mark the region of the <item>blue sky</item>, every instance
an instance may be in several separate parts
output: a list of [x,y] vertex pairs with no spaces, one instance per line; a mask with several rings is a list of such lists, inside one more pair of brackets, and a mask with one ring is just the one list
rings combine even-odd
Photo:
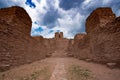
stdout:
[[111,7],[113,11],[116,15],[116,16],[120,16],[120,0],[0,0],[0,8],[8,7],[13,6],[20,6],[24,8],[27,11],[30,16],[32,20],[32,26],[31,35],[33,36],[37,36],[42,35],[44,37],[49,38],[54,37],[54,33],[56,32],[60,32],[60,31],[64,32],[64,36],[68,38],[73,38],[75,34],[80,33],[85,33],[85,21],[89,14],[95,9],[99,7]]

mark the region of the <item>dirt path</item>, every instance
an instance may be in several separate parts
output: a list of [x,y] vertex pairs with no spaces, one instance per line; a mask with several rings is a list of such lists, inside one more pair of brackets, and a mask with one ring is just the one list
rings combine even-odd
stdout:
[[[87,62],[83,61],[72,58],[67,58],[65,62],[66,65],[64,65],[68,68],[66,69],[69,70],[67,74],[71,73],[69,72],[72,71],[72,76],[71,74],[67,76],[69,77],[67,78],[73,78],[68,80],[120,80],[120,69],[111,69],[105,66],[106,65],[95,64],[97,63]],[[79,77],[77,79],[73,77]],[[83,77],[85,79],[80,79]],[[71,70],[72,67],[74,69]],[[69,69],[70,68],[70,71]],[[73,75],[74,74],[76,75]]]
[[0,73],[0,80],[120,80],[120,69],[110,69],[107,67],[103,65],[83,61],[72,58],[66,58],[68,57],[64,58],[66,57],[62,58],[49,58],[39,61],[29,64],[24,65],[14,69],[12,69],[8,71]]
[[56,61],[56,65],[51,77],[50,80],[67,80],[66,76],[66,72],[65,68],[64,61],[63,59],[59,59]]

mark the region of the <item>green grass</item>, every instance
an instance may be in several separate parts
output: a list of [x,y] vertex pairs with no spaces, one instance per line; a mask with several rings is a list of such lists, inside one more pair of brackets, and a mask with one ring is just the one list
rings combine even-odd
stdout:
[[71,65],[68,69],[67,73],[69,77],[69,80],[86,80],[90,79],[91,75],[91,71],[87,70],[89,69],[84,69],[79,66],[75,65]]
[[30,76],[25,76],[19,79],[20,80],[38,80],[39,77],[40,79],[41,80],[49,80],[50,76],[50,73],[48,67],[46,67],[38,71],[36,71],[29,75]]

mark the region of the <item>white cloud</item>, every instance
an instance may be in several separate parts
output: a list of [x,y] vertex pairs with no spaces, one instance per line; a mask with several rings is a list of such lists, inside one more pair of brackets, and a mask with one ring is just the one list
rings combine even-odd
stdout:
[[83,10],[84,9],[90,8],[90,7],[95,5],[96,1],[97,0],[91,1],[93,0],[85,0],[82,4],[81,6]]
[[56,31],[59,30],[63,32],[65,37],[69,38],[73,38],[76,33],[77,33],[76,30],[78,30],[82,28],[82,26],[83,28],[82,23],[84,23],[85,19],[85,16],[80,14],[77,10],[73,9],[66,11],[60,8],[59,7],[58,12],[61,13],[61,18],[59,18],[57,19],[57,23],[55,24],[58,24],[54,27],[53,28],[52,30]]
[[[48,0],[32,0],[32,1],[36,6],[35,8],[31,8],[27,5],[25,3],[26,0],[1,0],[2,2],[4,1],[7,6],[9,6],[13,5],[13,6],[17,5],[23,7],[28,13],[32,19],[33,24],[32,25],[32,29],[31,33],[34,35],[39,34],[37,35],[41,35],[48,38],[49,37],[53,37],[55,32],[58,30],[62,31],[63,33],[64,31],[65,37],[69,38],[73,38],[76,33],[81,32],[84,26],[83,24],[85,24],[85,20],[90,13],[92,10],[98,7],[100,7],[107,6],[105,7],[111,6],[112,8],[115,12],[117,16],[120,16],[120,9],[115,9],[117,8],[115,7],[119,5],[114,4],[120,2],[119,0],[84,0],[81,4],[80,6],[73,8],[72,8],[68,10],[64,10],[64,9],[59,7],[60,0],[49,0],[49,3],[47,2]],[[52,5],[53,8],[58,11],[58,12],[60,16],[56,21],[55,26],[52,27],[54,28],[49,29],[48,26],[44,25],[42,25],[43,21],[43,19],[45,15],[50,9],[50,5]],[[39,32],[34,30],[38,28],[40,27],[45,31]],[[37,22],[37,24],[34,24],[34,22]],[[51,32],[49,31],[54,30]],[[89,11],[90,9],[91,11]]]
[[[32,27],[32,32],[31,30],[32,35],[37,35],[35,34],[41,35],[45,37],[53,37],[55,32],[58,30],[62,31],[63,32],[64,32],[65,37],[72,38],[70,37],[75,37],[72,35],[76,34],[76,30],[78,30],[82,28],[83,27],[82,25],[84,21],[85,16],[80,14],[77,10],[78,9],[71,9],[67,11],[66,11],[59,7],[59,2],[60,4],[59,0],[52,0],[51,3],[51,4],[54,8],[54,9],[58,10],[58,13],[60,13],[61,18],[58,18],[56,22],[57,22],[55,26],[52,29],[47,28],[47,26],[41,25],[43,18],[46,13],[49,9],[49,3],[47,3],[47,0],[42,0],[39,2],[36,0],[32,0],[32,2],[34,2],[36,6],[36,8],[35,9],[31,8],[28,6],[24,4],[25,0],[23,1],[19,1],[13,0],[14,3],[18,5],[24,7],[29,14],[32,19],[33,22]],[[35,32],[35,29],[39,28],[40,26],[43,29],[45,30],[41,32]],[[53,30],[53,32],[49,33],[51,29],[52,30]],[[38,24],[34,24],[35,20]]]

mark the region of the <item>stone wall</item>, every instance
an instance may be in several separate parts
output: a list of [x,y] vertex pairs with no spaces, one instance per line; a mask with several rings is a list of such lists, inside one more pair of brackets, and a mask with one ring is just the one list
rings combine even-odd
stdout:
[[[92,54],[93,54],[97,57],[95,58],[99,63],[99,61],[106,62],[108,61],[113,62],[120,61],[119,58],[120,60],[120,52],[119,54],[120,50],[119,51],[120,47],[120,44],[119,46],[120,42],[119,43],[120,38],[118,37],[120,37],[119,33],[120,34],[119,30],[118,32],[119,28],[120,27],[114,25],[119,25],[115,23],[113,23],[106,26],[109,26],[103,29],[105,30],[100,30],[99,28],[97,29],[96,27],[96,31],[95,31],[90,34],[94,34],[89,36],[92,38],[90,39],[91,49]],[[94,39],[93,37],[94,35]]]
[[[86,22],[86,30],[87,32],[87,28],[89,30],[88,28],[92,28],[94,26],[91,26],[92,23],[94,23],[90,21],[92,18],[93,20],[93,18],[98,20],[99,23],[96,23],[96,26],[90,31],[89,32],[88,34],[90,38],[90,49],[91,55],[94,55],[93,61],[104,63],[111,62],[115,62],[119,63],[120,61],[120,41],[119,43],[120,39],[120,21],[119,23],[120,18],[118,17],[117,19],[114,14],[110,8],[99,8],[92,12],[91,14],[88,18]],[[97,17],[94,17],[94,15],[97,15]],[[89,22],[90,24],[89,26],[88,24]],[[98,17],[100,19],[97,19]]]
[[59,32],[56,32],[55,35],[55,39],[59,39]]
[[90,56],[89,43],[89,38],[86,34],[78,33],[80,34],[76,34],[74,38],[74,40],[69,40],[68,54],[68,56],[74,57],[80,59],[84,60],[85,59],[89,58],[91,55]]
[[95,62],[104,63],[117,63],[117,67],[118,65],[120,68],[120,17],[116,17],[115,15],[110,8],[97,8],[97,9],[93,11],[87,19],[86,22],[86,30],[87,34],[84,37],[80,38],[79,39],[78,35],[81,36],[80,34],[76,35],[74,39],[74,45],[73,43],[71,50],[72,48],[71,54],[75,57],[79,58],[80,59],[89,59]]
[[[10,69],[23,64],[30,63],[37,60],[43,59],[47,56],[49,51],[47,51],[48,47],[46,47],[44,43],[45,39],[42,37],[31,37],[30,35],[32,22],[29,16],[26,11],[23,8],[15,6],[8,8],[0,9],[0,41],[0,72],[3,71]],[[49,47],[52,45],[48,45]],[[49,41],[48,44],[50,43]]]
[[86,31],[89,35],[90,31],[91,33],[93,29],[94,31],[94,28],[98,27],[100,25],[101,26],[105,26],[106,23],[111,22],[115,19],[116,16],[115,15],[112,11],[111,8],[105,7],[107,8],[98,8],[91,13],[90,16],[89,15],[86,21]]
[[64,32],[56,32],[55,35],[55,39],[59,40],[64,38],[63,33]]
[[93,11],[87,19],[86,22],[86,34],[76,34],[74,38],[75,39],[65,39],[62,32],[56,32],[55,34],[55,38],[48,39],[44,38],[41,36],[31,37],[30,34],[32,22],[29,16],[25,10],[23,8],[15,6],[15,7],[0,9],[0,37],[1,35],[0,42],[0,72],[3,71],[13,68],[17,66],[33,62],[44,58],[49,57],[53,54],[55,56],[59,56],[63,57],[68,56],[75,57],[79,59],[87,60],[91,60],[95,62],[104,63],[108,63],[112,62],[113,63],[117,63],[118,66],[120,66],[120,17],[116,17],[115,15],[110,8],[99,8]]
[[54,54],[55,49],[56,45],[55,47],[55,42],[54,38],[50,38],[52,39],[46,39],[44,40],[44,44],[46,48],[45,50],[47,53],[46,57],[50,57],[52,54],[53,52]]
[[63,32],[59,32],[61,33],[59,35],[62,40],[63,38]]

